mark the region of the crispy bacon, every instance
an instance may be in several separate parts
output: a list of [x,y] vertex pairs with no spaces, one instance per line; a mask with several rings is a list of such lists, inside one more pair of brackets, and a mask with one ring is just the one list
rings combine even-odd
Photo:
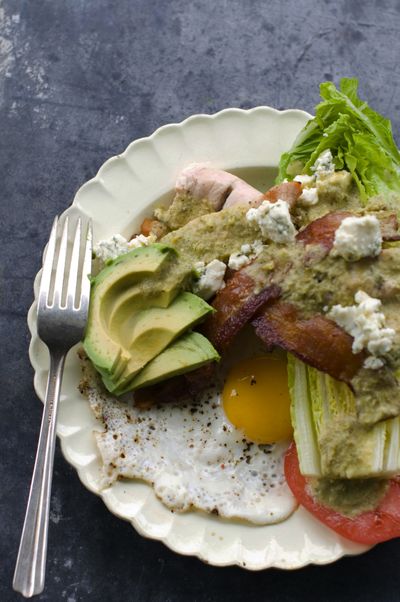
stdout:
[[[280,300],[281,288],[272,282],[272,274],[265,278],[264,286],[260,292],[255,293],[256,283],[245,268],[230,275],[225,288],[220,290],[214,300],[213,305],[216,312],[204,323],[202,330],[220,352],[226,351],[238,332],[251,320],[257,334],[268,347],[279,346],[295,355],[307,363],[329,374],[339,380],[349,383],[361,366],[365,358],[364,353],[352,354],[352,337],[332,321],[320,314],[306,319],[301,316],[301,309]],[[344,218],[354,215],[350,212],[338,211],[326,215],[312,222],[297,235],[297,242],[322,245],[328,253],[333,244],[335,232]],[[399,240],[398,223],[395,214],[380,216],[382,233],[384,240]],[[284,196],[281,185],[271,189],[269,200],[273,201]],[[293,198],[295,192],[292,188]]]
[[281,291],[277,285],[266,285],[260,292],[255,293],[256,284],[252,277],[247,274],[245,270],[240,270],[229,280],[224,288],[220,290],[212,304],[216,312],[208,318],[202,327],[202,331],[209,339],[219,351],[225,351],[236,335],[254,315],[260,307],[270,300],[279,298]]
[[[244,268],[232,274],[225,288],[219,291],[212,303],[217,312],[209,317],[203,326],[203,332],[213,343],[219,351],[225,351],[238,333],[263,305],[264,318],[258,318],[255,322],[260,330],[260,336],[268,345],[280,345],[296,354],[307,362],[331,374],[339,379],[346,380],[350,373],[356,372],[362,359],[351,352],[351,337],[331,321],[321,315],[309,320],[303,320],[298,317],[297,309],[287,304],[270,303],[280,298],[280,287],[276,284],[271,284],[273,275],[269,275],[261,292],[255,293],[256,283]],[[326,215],[312,222],[297,235],[297,242],[322,245],[328,253],[333,244],[335,232],[344,218],[354,215],[350,212],[338,211]],[[393,213],[380,218],[384,240],[399,240],[397,218]],[[338,356],[331,362],[333,367],[331,373],[327,359],[332,356]],[[318,358],[320,348],[325,350],[318,365]],[[306,337],[303,350],[302,336]],[[338,359],[340,355],[343,361],[343,366]],[[311,355],[312,347],[316,355]],[[328,337],[329,344],[327,347],[326,338]]]
[[298,233],[296,239],[306,245],[313,244],[319,244],[325,247],[328,251],[332,248],[336,230],[344,219],[353,215],[351,212],[343,211],[329,213],[311,222],[302,230]]
[[[328,252],[332,248],[335,236],[335,231],[346,217],[354,216],[354,213],[343,211],[338,211],[329,213],[313,221],[297,234],[297,241],[304,243],[305,245],[314,244],[319,244],[325,247]],[[395,214],[388,214],[381,217],[377,216],[380,221],[382,237],[384,241],[391,241],[400,240],[400,234],[398,228],[398,221]]]
[[352,349],[352,337],[332,321],[322,315],[318,314],[310,318],[304,319],[293,304],[277,301],[262,308],[257,317],[252,321],[256,334],[268,345],[275,345],[292,353],[308,364],[326,373],[339,380],[349,383],[361,366],[365,357],[363,353],[353,354]]
[[292,181],[293,182],[284,182],[280,184],[274,186],[267,191],[264,195],[264,200],[267,200],[273,203],[280,199],[284,201],[289,205],[289,209],[291,210],[300,196],[302,191],[302,187],[300,183]]

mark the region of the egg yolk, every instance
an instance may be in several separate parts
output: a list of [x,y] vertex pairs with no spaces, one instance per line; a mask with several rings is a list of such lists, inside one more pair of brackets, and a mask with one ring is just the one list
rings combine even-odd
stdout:
[[222,395],[224,411],[229,421],[237,428],[243,431],[246,438],[258,443],[265,444],[292,438],[292,429],[290,415],[290,399],[287,378],[286,356],[272,354],[267,356],[257,357],[245,360],[235,365],[228,374]]

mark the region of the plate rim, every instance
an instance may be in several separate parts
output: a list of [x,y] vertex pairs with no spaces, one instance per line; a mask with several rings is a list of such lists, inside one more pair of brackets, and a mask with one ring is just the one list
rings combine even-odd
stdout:
[[[57,435],[60,439],[62,453],[67,462],[72,465],[77,472],[81,482],[87,489],[101,498],[109,511],[116,516],[130,523],[133,528],[143,537],[160,541],[175,553],[186,556],[195,556],[207,564],[214,566],[236,566],[250,570],[256,571],[268,568],[276,568],[288,570],[295,570],[310,565],[324,565],[332,563],[345,556],[357,555],[367,551],[373,546],[361,546],[361,549],[346,552],[340,549],[328,558],[322,558],[304,559],[291,564],[287,564],[275,559],[266,563],[245,563],[238,558],[217,562],[214,558],[211,562],[206,553],[202,553],[202,549],[195,552],[183,549],[169,540],[168,535],[170,531],[163,537],[148,531],[136,520],[136,516],[130,518],[120,513],[114,508],[105,494],[105,490],[99,490],[90,484],[84,474],[84,468],[76,464],[66,448],[65,437],[58,427]],[[109,158],[100,166],[95,176],[83,183],[78,189],[71,204],[63,211],[62,216],[70,212],[74,207],[80,209],[80,196],[90,184],[101,181],[106,170],[120,159],[124,159],[134,151],[135,147],[145,142],[152,142],[165,132],[184,127],[199,119],[214,120],[228,114],[244,117],[259,112],[272,115],[279,119],[286,116],[299,116],[304,119],[312,119],[312,114],[300,109],[290,109],[280,110],[267,105],[262,105],[246,109],[230,107],[211,114],[201,113],[191,115],[179,122],[168,123],[159,127],[150,135],[135,139],[128,144],[124,151]],[[42,269],[41,268],[34,279],[34,300],[27,313],[27,321],[31,338],[29,346],[29,359],[34,371],[34,377],[33,382],[35,391],[40,400],[44,402],[44,392],[40,386],[38,377],[41,366],[40,362],[34,351],[35,343],[39,340],[36,329],[36,299]]]

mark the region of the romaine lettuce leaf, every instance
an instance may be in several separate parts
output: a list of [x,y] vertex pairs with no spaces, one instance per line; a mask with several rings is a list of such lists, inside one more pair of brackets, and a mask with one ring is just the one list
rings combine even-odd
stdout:
[[288,381],[291,398],[291,414],[301,473],[306,476],[336,478],[363,478],[392,476],[400,473],[400,417],[381,422],[371,427],[365,427],[357,424],[355,401],[353,394],[348,386],[305,364],[288,353]]
[[352,175],[358,187],[362,201],[365,203],[370,196],[395,192],[400,193],[400,153],[393,138],[391,122],[370,108],[367,103],[359,99],[357,94],[358,80],[354,78],[342,78],[339,91],[331,81],[320,84],[320,91],[322,102],[317,105],[315,118],[309,121],[297,137],[291,150],[281,156],[277,182],[288,179],[299,173],[312,173],[311,169],[319,155],[326,149],[331,149],[336,169],[347,169]]

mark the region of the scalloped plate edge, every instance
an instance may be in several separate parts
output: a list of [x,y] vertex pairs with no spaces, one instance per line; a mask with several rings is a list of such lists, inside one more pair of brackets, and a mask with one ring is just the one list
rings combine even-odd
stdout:
[[[246,562],[239,558],[238,551],[235,558],[230,557],[210,558],[210,548],[204,542],[204,536],[198,549],[187,550],[185,546],[172,542],[171,535],[174,525],[173,521],[166,535],[160,536],[149,533],[138,520],[137,516],[131,517],[125,515],[112,503],[107,495],[107,491],[101,491],[88,479],[86,468],[77,465],[69,452],[67,442],[68,436],[61,434],[59,425],[58,430],[63,454],[69,463],[73,465],[76,470],[81,481],[86,488],[100,496],[109,510],[118,517],[128,521],[143,536],[161,541],[173,551],[182,555],[195,555],[204,562],[217,566],[229,566],[234,565],[251,570],[260,570],[268,568],[295,569],[301,568],[309,564],[324,565],[335,561],[346,555],[355,555],[367,551],[370,547],[351,543],[337,536],[336,552],[329,556],[319,555],[319,546],[311,546],[308,557],[293,559],[288,562],[284,558],[277,556],[268,560]],[[86,212],[81,203],[88,185],[98,182],[103,186],[103,176],[108,176],[107,170],[120,160],[132,155],[137,147],[143,144],[153,143],[167,132],[173,132],[186,127],[199,120],[214,121],[227,116],[250,119],[254,115],[260,114],[282,120],[286,118],[304,123],[312,116],[305,112],[297,109],[291,109],[280,111],[271,107],[256,107],[249,110],[232,108],[226,109],[212,115],[203,114],[193,115],[179,123],[168,124],[160,127],[150,136],[137,139],[130,143],[123,153],[110,158],[99,169],[95,177],[83,184],[77,192],[72,205],[63,213],[67,213],[75,209]],[[39,344],[43,345],[38,338],[36,328],[36,301],[34,301],[28,313],[28,326],[32,337],[30,342],[29,353],[30,360],[35,372],[34,383],[35,391],[43,403],[45,393],[41,381],[48,367],[40,361],[40,357],[36,355],[34,347]],[[39,271],[34,282],[35,298],[39,286],[41,270]],[[331,531],[322,525],[318,525],[331,535]],[[236,541],[236,548],[240,549],[241,544]]]

